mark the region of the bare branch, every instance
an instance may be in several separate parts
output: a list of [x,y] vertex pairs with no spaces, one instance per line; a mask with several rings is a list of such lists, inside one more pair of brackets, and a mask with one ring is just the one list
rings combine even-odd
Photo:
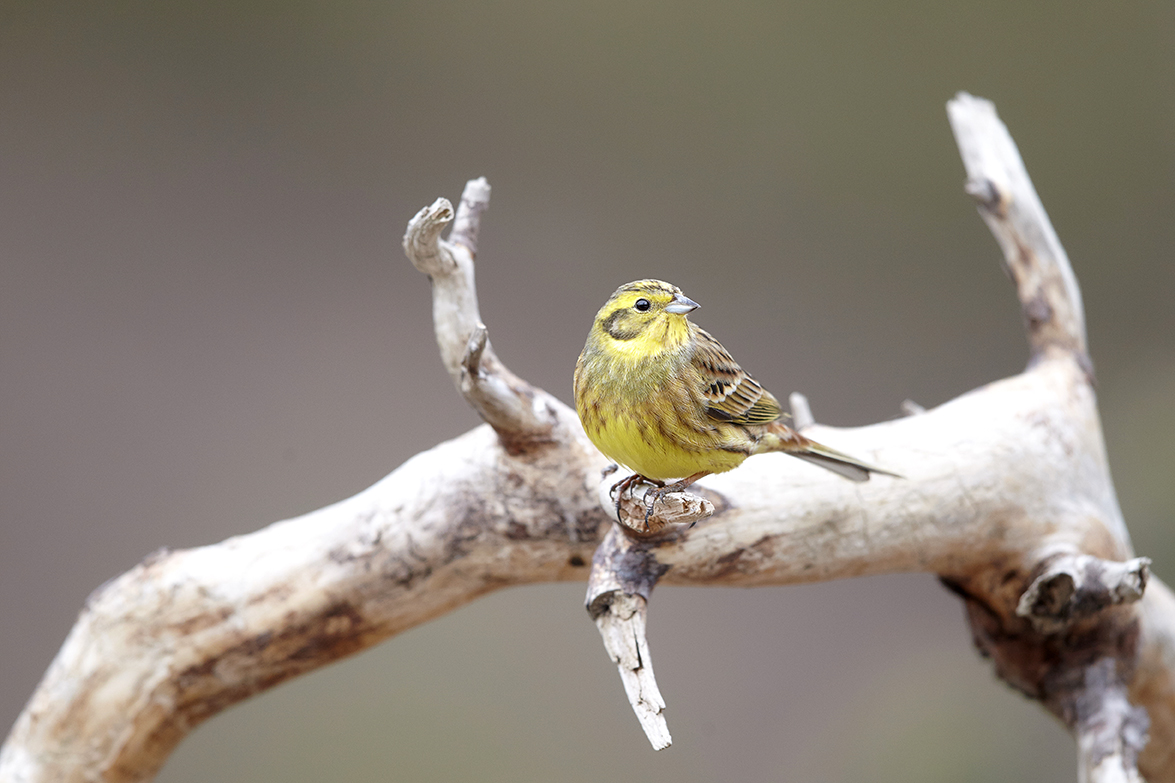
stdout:
[[665,749],[672,742],[663,713],[666,706],[656,683],[646,636],[647,604],[653,588],[668,567],[659,564],[644,543],[614,525],[597,550],[593,560],[585,607],[599,629],[607,652],[618,668],[628,699],[654,750]]
[[1083,554],[1066,553],[1058,556],[1045,563],[1043,573],[1035,579],[1022,596],[1017,607],[1017,614],[1030,620],[1038,632],[1053,633],[1061,630],[1076,620],[1090,617],[1110,606],[1137,601],[1143,596],[1149,573],[1150,558],[1136,558],[1123,562],[1113,562]]
[[1150,721],[1149,740],[1139,753],[1138,767],[1150,783],[1175,781],[1175,594],[1161,581],[1153,577],[1148,582],[1145,594],[1137,605],[1140,617],[1139,626],[1138,653],[1134,675],[1128,682],[1128,696],[1131,703],[1146,708]]
[[1141,783],[1138,768],[1138,756],[1147,739],[1148,718],[1145,710],[1130,704],[1117,660],[1103,658],[1085,668],[1081,683],[1071,704],[1072,714],[1067,722],[1074,726],[1078,748],[1078,783]]
[[902,414],[908,416],[919,415],[926,412],[926,409],[918,403],[910,399],[905,399],[899,407]]
[[450,242],[439,238],[444,226],[455,219],[451,204],[443,198],[422,210],[410,221],[403,242],[404,251],[416,268],[428,275],[432,283],[434,326],[442,359],[457,388],[482,419],[494,427],[509,450],[518,451],[552,441],[558,401],[514,375],[498,359],[489,342],[487,330],[480,317],[474,280],[474,259],[481,214],[488,208],[490,187],[483,177],[467,183],[456,217]]
[[480,226],[481,213],[488,209],[491,191],[489,184],[483,176],[467,183],[460,201],[449,240],[452,243],[465,246],[472,257],[476,257],[477,249],[477,239]]
[[948,114],[968,176],[965,191],[977,201],[979,211],[1003,250],[1007,270],[1016,283],[1033,358],[1052,346],[1074,353],[1092,375],[1088,354],[1081,293],[1067,256],[1037,195],[1014,141],[989,101],[961,92],[947,104]]
[[[1051,708],[1074,732],[1078,740],[1080,781],[1138,781],[1138,753],[1146,742],[1147,712],[1130,705],[1124,694],[1137,662],[1138,613],[1123,606],[1138,601],[1147,585],[1148,558],[1110,562],[1083,540],[1055,549],[1043,542],[1036,549],[1035,577],[1016,601],[1015,617],[988,596],[979,599],[970,587],[952,583],[965,597],[976,642],[995,662],[1001,677]],[[1016,146],[991,102],[961,93],[948,103],[948,114],[968,176],[965,191],[977,201],[979,211],[1003,250],[1007,270],[1016,284],[1032,356],[1030,368],[1052,354],[1070,355],[1092,382],[1080,289],[1066,254],[1037,195]],[[1118,509],[1101,442],[1100,423],[1093,411],[1088,424],[1096,442],[1085,458],[1094,460],[1101,478],[1101,522],[1120,544],[1111,561],[1130,555],[1130,540]],[[1070,501],[1081,496],[1070,487]]]
[[663,712],[666,706],[656,683],[646,636],[647,600],[640,596],[616,593],[604,604],[604,608],[594,619],[603,639],[606,651],[618,668],[627,697],[641,726],[654,750],[663,750],[673,743]]
[[404,251],[418,270],[430,276],[448,274],[456,267],[456,261],[440,239],[440,235],[444,228],[453,218],[452,206],[448,199],[439,198],[432,204],[422,209],[410,220],[403,242]]
[[799,392],[794,392],[789,395],[789,404],[793,421],[793,426],[797,431],[805,429],[815,424],[815,420],[811,410],[809,402],[806,396]]
[[[489,196],[484,180],[470,183],[459,216],[441,199],[413,218],[403,243],[410,260],[433,280],[434,323],[443,362],[464,397],[490,424],[417,456],[365,492],[328,508],[208,547],[158,554],[94,593],[0,752],[0,781],[145,781],[193,726],[243,698],[368,646],[504,585],[585,577],[584,560],[595,549],[587,604],[654,748],[670,742],[645,636],[647,606],[654,584],[770,586],[888,572],[932,571],[964,599],[974,639],[1002,678],[1062,718],[1078,738],[1082,773],[1088,781],[1135,780],[1138,767],[1151,783],[1175,783],[1175,596],[1135,558],[1110,477],[1088,366],[1079,290],[1008,134],[987,103],[963,95],[951,103],[951,117],[983,215],[1000,239],[1024,309],[1034,359],[1021,375],[992,383],[931,410],[866,427],[843,430],[804,422],[806,434],[833,447],[895,468],[908,478],[851,483],[781,454],[764,455],[658,502],[648,533],[607,524],[616,511],[609,478],[598,480],[606,461],[586,438],[572,410],[513,375],[496,359],[478,312],[472,269],[479,217]],[[457,217],[451,243],[439,233]]]
[[[0,781],[141,781],[153,776],[178,741],[200,722],[244,698],[357,651],[446,612],[494,588],[521,583],[587,577],[580,564],[591,556],[606,520],[582,481],[582,467],[593,455],[572,441],[565,461],[509,459],[492,430],[484,426],[418,455],[366,491],[324,509],[207,547],[158,553],[94,593],[0,753]],[[555,482],[563,490],[554,494],[548,482]]]

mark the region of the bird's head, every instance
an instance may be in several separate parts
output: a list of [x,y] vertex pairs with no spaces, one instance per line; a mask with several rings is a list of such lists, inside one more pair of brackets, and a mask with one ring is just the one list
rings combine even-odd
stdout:
[[689,338],[689,329],[686,316],[700,305],[684,295],[677,287],[663,281],[648,279],[626,284],[615,291],[597,314],[594,327],[600,337],[617,341],[616,347],[642,353],[675,348]]

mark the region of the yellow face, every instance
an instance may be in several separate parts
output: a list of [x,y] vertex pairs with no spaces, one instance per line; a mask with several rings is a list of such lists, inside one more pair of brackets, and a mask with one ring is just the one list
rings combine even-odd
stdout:
[[634,282],[620,287],[609,299],[597,314],[594,326],[598,338],[605,341],[612,349],[636,356],[647,356],[678,347],[690,337],[686,314],[699,307],[676,287],[662,281],[649,279]]

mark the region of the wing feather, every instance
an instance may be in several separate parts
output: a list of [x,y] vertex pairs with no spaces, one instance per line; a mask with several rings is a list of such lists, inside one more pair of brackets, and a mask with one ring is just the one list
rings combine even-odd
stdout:
[[777,400],[746,372],[739,365],[722,345],[706,331],[691,324],[696,331],[695,348],[692,363],[701,376],[702,386],[701,391],[710,419],[742,425],[765,424],[781,418],[782,410]]

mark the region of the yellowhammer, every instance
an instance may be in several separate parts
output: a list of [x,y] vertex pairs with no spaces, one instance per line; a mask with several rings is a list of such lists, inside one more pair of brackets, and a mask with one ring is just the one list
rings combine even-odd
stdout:
[[[574,390],[577,412],[590,439],[609,458],[636,472],[615,485],[618,515],[621,494],[642,478],[661,487],[646,494],[646,526],[656,500],[666,493],[683,489],[706,475],[732,470],[753,454],[780,451],[802,458],[856,481],[867,481],[871,472],[895,475],[803,437],[781,421],[784,415],[778,400],[745,372],[718,341],[685,317],[699,306],[675,286],[649,278],[621,286],[599,310],[575,369]],[[665,486],[664,481],[673,478],[681,480]]]

